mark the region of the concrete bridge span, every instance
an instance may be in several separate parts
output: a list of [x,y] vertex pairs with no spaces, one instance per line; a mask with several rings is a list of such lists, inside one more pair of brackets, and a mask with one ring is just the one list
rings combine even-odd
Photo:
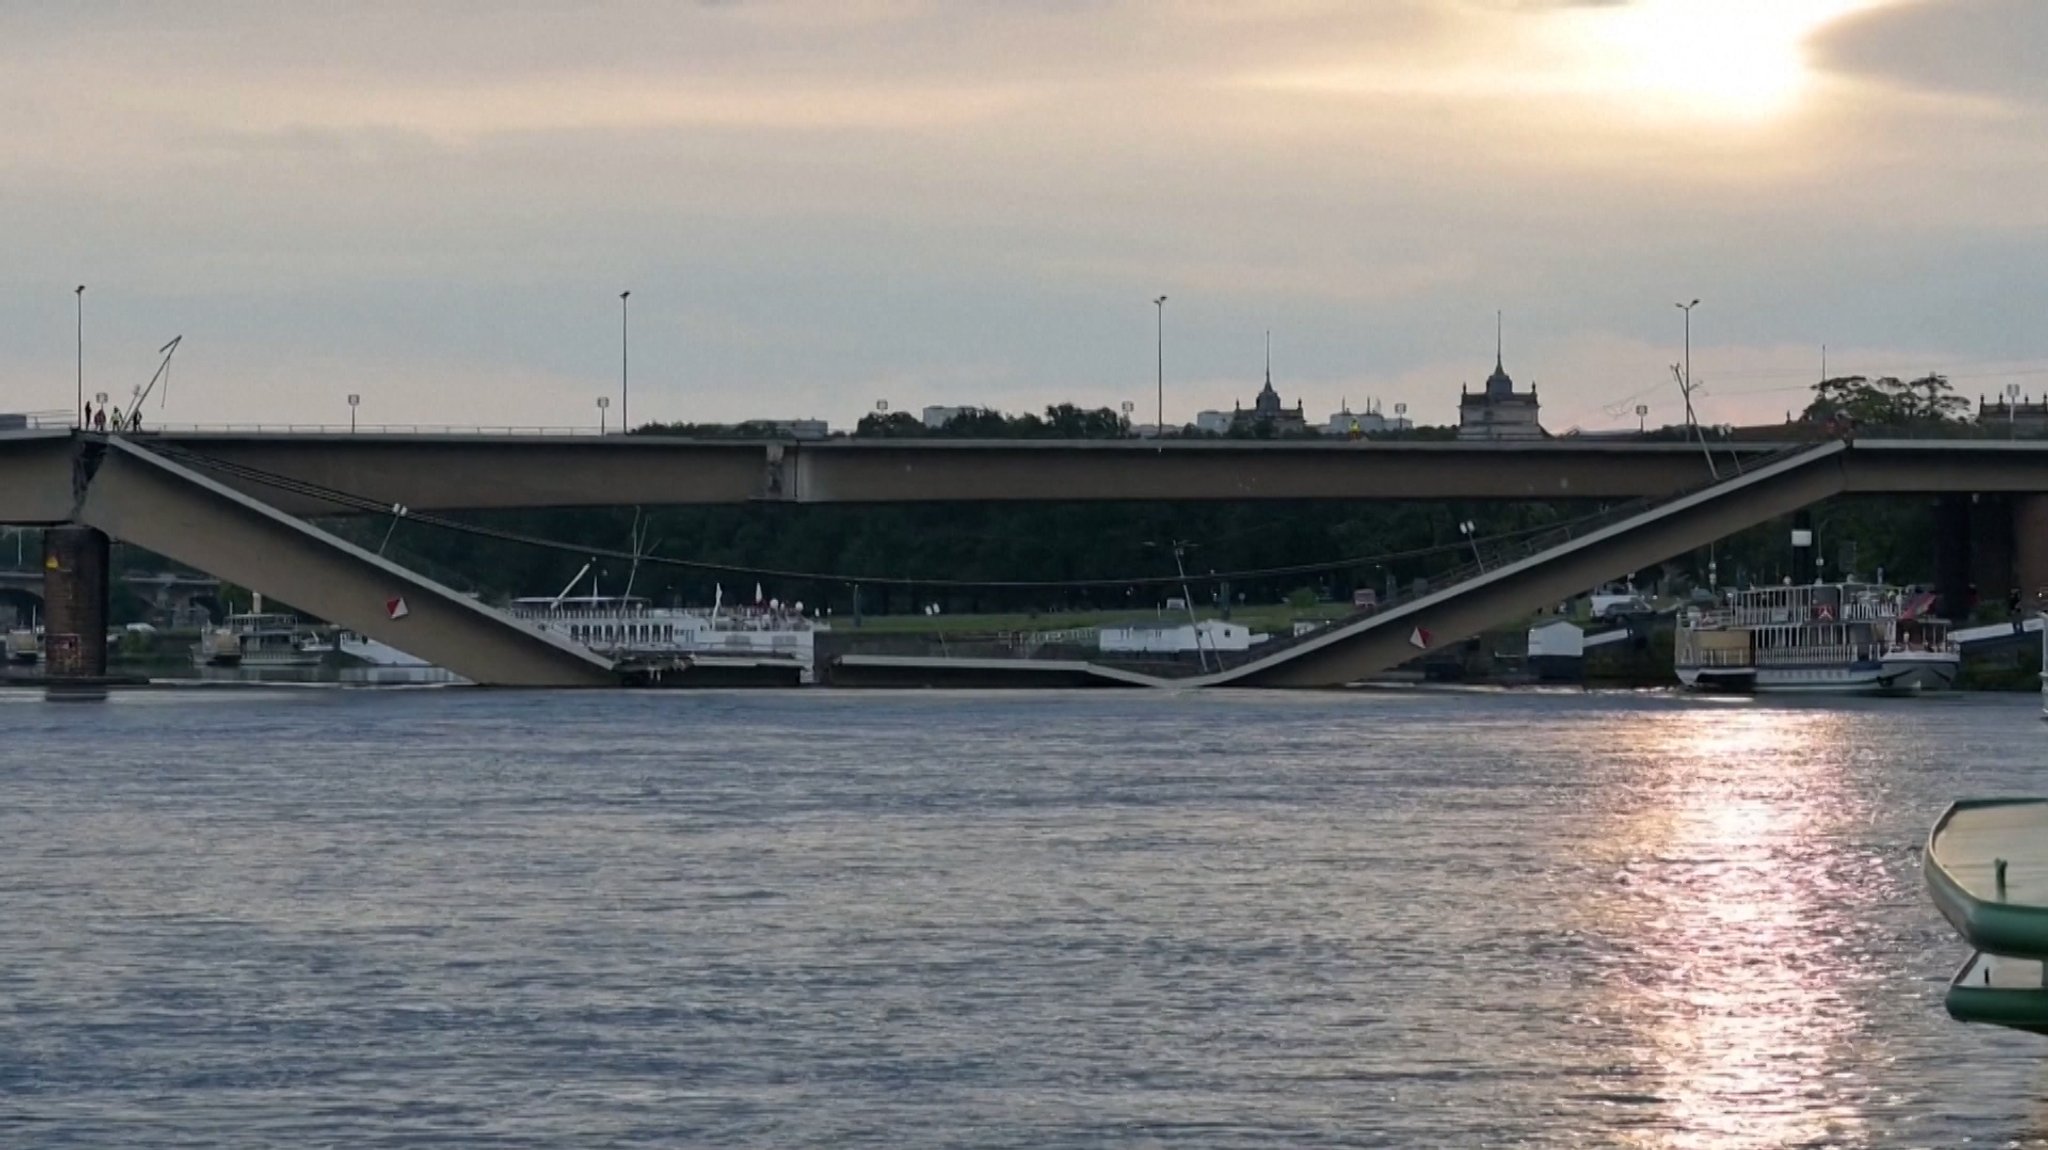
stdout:
[[[648,436],[569,437],[170,434],[142,437],[200,468],[217,463],[216,477],[294,514],[315,515],[347,510],[301,492],[257,485],[235,472],[246,469],[420,510],[781,502],[824,504],[951,501],[1199,501],[1293,499],[1609,499],[1667,495],[1708,482],[1709,470],[1698,445],[1565,441],[1520,446],[1447,442],[1170,440],[998,441],[856,439],[782,442],[678,439]],[[1766,454],[1768,446],[1746,445],[1719,451],[1719,467],[1734,471],[1737,455]]]
[[276,598],[315,615],[431,661],[479,684],[501,686],[610,686],[618,684],[610,663],[585,648],[530,626],[121,439],[104,441],[104,456],[92,462],[89,487],[75,514],[76,522]]
[[[781,502],[826,504],[954,501],[1543,500],[1667,498],[1713,480],[1699,444],[1561,438],[1533,444],[1411,441],[1045,440],[848,439],[819,441],[688,440],[649,436],[567,437],[221,434],[144,436],[139,439],[295,515],[347,511],[310,493],[252,482],[251,471],[420,510]],[[1859,440],[1845,458],[1845,491],[1896,493],[2035,493],[2048,491],[2048,441]],[[1798,444],[1715,444],[1715,471],[1724,479]]]
[[1316,687],[1347,684],[1392,668],[1414,657],[1467,639],[1502,621],[1552,606],[1599,583],[1691,551],[1752,526],[1816,503],[1845,490],[1848,444],[1833,441],[1768,464],[1748,474],[1671,501],[1531,557],[1505,565],[1411,602],[1333,629],[1230,670],[1190,681],[1195,686]]

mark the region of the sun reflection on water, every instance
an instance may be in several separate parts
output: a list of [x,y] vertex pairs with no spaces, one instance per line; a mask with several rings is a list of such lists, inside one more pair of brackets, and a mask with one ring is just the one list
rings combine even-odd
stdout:
[[1859,1014],[1847,983],[1854,965],[1830,930],[1838,913],[1829,889],[1840,880],[1821,867],[1812,846],[1841,811],[1822,796],[1841,794],[1847,718],[1840,714],[1746,706],[1696,708],[1644,720],[1637,760],[1649,774],[1637,787],[1639,805],[1619,828],[1613,846],[1624,875],[1617,930],[1637,953],[1623,996],[1627,1027],[1639,1036],[1638,1064],[1655,1068],[1662,1121],[1642,1145],[1711,1147],[1829,1142],[1854,1136],[1863,1120],[1843,1099],[1839,1075],[1856,1063],[1840,1056],[1853,1037]]

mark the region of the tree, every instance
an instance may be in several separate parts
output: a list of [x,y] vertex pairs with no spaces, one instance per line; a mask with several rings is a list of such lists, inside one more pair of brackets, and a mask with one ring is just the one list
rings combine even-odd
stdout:
[[909,438],[922,437],[928,434],[928,430],[918,417],[904,412],[871,413],[862,417],[853,433],[855,437],[870,438]]
[[1968,401],[1954,394],[1947,379],[1939,374],[1931,374],[1906,382],[1890,376],[1872,380],[1863,376],[1846,376],[1823,380],[1813,388],[1813,398],[1801,417],[1809,423],[1828,424],[1847,422],[1858,425],[1901,428],[1961,423],[1968,415]]

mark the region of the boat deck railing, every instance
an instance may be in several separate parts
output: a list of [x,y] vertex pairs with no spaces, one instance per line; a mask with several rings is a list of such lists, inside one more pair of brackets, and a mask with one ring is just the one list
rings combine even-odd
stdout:
[[1878,656],[1880,648],[1876,645],[1858,644],[1818,644],[1762,649],[1755,651],[1756,666],[1831,665],[1844,665],[1875,660]]

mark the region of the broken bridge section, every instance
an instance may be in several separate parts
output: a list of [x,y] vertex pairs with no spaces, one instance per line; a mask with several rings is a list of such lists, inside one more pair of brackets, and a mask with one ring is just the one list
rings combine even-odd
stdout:
[[1680,555],[1842,492],[1847,487],[1847,442],[1833,441],[1800,451],[1742,475],[1680,497],[1530,557],[1504,565],[1411,602],[1327,632],[1222,673],[1180,681],[1188,687],[1339,687],[1390,669],[1422,653],[1462,641],[1505,622],[1554,605],[1604,581]]
[[120,438],[109,438],[74,519],[109,535],[251,589],[429,661],[482,686],[601,687],[620,683],[609,662],[584,648],[526,624]]

